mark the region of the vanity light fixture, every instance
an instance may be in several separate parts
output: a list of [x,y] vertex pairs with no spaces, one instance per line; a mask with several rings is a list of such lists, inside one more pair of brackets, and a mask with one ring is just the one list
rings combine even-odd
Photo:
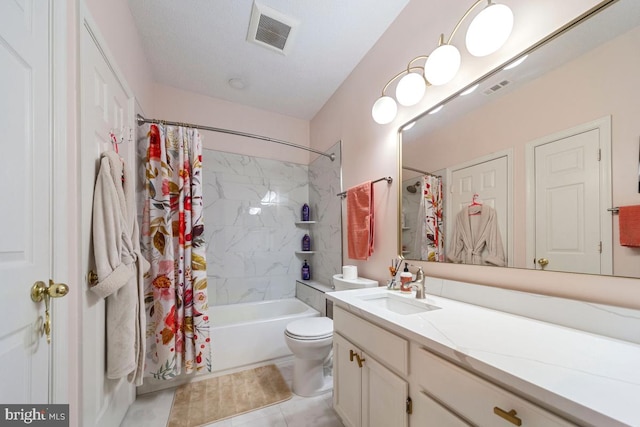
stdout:
[[511,32],[513,25],[513,14],[511,10],[508,6],[501,4],[493,4],[490,0],[488,6],[483,9],[472,21],[468,28],[465,40],[467,49],[471,54],[477,57],[481,57],[489,55],[501,48],[508,38]]
[[427,84],[423,75],[414,72],[410,72],[401,78],[396,87],[396,98],[399,104],[406,106],[411,106],[416,104],[421,100],[425,93]]
[[[465,39],[467,51],[474,56],[485,56],[495,52],[505,43],[511,32],[513,25],[513,13],[508,6],[495,3],[491,0],[476,0],[457,23],[447,40],[443,34],[440,35],[438,46],[430,55],[421,55],[412,59],[404,70],[392,77],[383,88],[381,96],[374,104],[372,110],[373,119],[379,124],[387,124],[393,121],[397,114],[397,102],[404,106],[411,106],[420,102],[428,86],[434,86],[443,85],[451,81],[458,73],[461,63],[461,54],[457,47],[451,44],[453,38],[465,19],[481,4],[487,3],[484,9],[473,18],[468,28]],[[395,99],[385,93],[389,86],[398,79]],[[425,60],[423,67],[413,63],[420,60]]]

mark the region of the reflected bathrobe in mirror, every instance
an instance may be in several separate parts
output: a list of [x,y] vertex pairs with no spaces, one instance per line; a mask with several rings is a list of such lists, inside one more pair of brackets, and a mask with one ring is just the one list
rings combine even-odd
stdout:
[[[451,241],[451,248],[448,255],[449,260],[456,263],[483,265],[505,266],[506,264],[501,235],[498,226],[496,211],[491,207],[484,205],[475,205],[461,210],[456,216],[453,235]],[[483,252],[486,248],[486,253],[483,258]]]

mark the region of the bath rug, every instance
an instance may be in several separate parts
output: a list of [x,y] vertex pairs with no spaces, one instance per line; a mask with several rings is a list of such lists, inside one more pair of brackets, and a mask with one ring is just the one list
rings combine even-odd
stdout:
[[182,385],[176,389],[175,395],[167,427],[197,427],[279,403],[292,398],[292,393],[275,364]]

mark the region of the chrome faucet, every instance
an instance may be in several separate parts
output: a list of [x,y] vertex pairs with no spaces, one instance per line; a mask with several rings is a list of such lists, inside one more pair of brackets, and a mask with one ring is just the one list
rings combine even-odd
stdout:
[[418,267],[418,270],[416,274],[416,279],[410,283],[416,286],[416,298],[419,299],[424,299],[426,298],[425,293],[425,280],[424,273],[422,269],[422,267]]

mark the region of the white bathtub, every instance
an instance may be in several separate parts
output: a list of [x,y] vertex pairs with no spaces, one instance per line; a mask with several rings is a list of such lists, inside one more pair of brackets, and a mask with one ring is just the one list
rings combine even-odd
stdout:
[[283,299],[209,307],[209,312],[212,355],[212,373],[237,368],[291,355],[284,338],[284,332],[287,324],[294,320],[309,317],[320,316],[319,312],[296,298]]
[[284,332],[287,324],[293,320],[321,315],[318,311],[296,298],[283,299],[209,307],[210,331],[212,358],[212,374],[190,375],[182,374],[169,381],[145,377],[144,384],[137,389],[138,395],[152,392],[222,374],[226,371],[232,372],[246,366],[255,365],[271,360],[291,355],[284,338]]

